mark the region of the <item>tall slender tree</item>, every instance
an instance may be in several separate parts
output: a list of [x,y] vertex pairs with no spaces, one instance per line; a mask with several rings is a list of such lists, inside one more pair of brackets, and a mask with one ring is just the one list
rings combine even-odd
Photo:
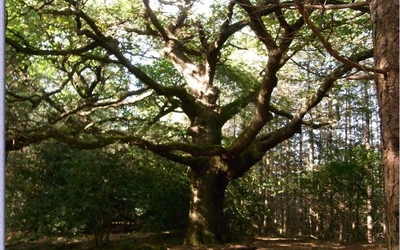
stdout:
[[399,20],[399,0],[389,0],[383,1],[373,0],[370,2],[371,10],[371,17],[374,31],[373,37],[375,52],[374,54],[376,67],[386,71],[382,74],[377,74],[375,79],[377,87],[378,101],[379,101],[382,137],[382,148],[383,162],[385,211],[386,229],[386,237],[388,245],[388,249],[399,249]]

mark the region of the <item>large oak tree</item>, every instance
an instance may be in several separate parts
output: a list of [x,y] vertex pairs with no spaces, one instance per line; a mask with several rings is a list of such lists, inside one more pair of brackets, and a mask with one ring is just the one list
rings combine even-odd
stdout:
[[[6,33],[7,57],[6,116],[7,150],[16,150],[28,145],[52,138],[81,149],[92,149],[115,143],[121,143],[143,148],[172,161],[187,165],[191,188],[191,197],[186,244],[193,245],[216,243],[224,240],[223,205],[225,190],[231,180],[241,177],[271,149],[300,131],[303,125],[315,128],[331,122],[323,117],[312,119],[312,109],[325,97],[329,95],[333,85],[342,78],[352,79],[369,77],[366,72],[384,72],[361,62],[373,57],[369,17],[369,6],[367,2],[330,0],[302,1],[252,1],[248,0],[216,1],[207,4],[192,0],[135,1],[27,0],[14,0],[7,3],[8,16]],[[238,117],[247,117],[231,131],[225,126]],[[279,86],[290,86],[290,101]]]

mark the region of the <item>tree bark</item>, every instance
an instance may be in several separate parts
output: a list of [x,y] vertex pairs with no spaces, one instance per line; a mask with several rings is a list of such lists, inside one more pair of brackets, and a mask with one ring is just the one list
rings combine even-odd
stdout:
[[[372,201],[373,193],[373,185],[371,182],[371,178],[367,177],[367,195],[366,206],[367,212],[366,223],[367,229],[366,236],[369,243],[374,243],[373,226],[373,217],[374,205]],[[365,110],[364,115],[364,142],[366,149],[369,150],[371,149],[371,130],[370,126],[371,122],[370,112]],[[365,81],[363,89],[364,93],[363,103],[364,107],[370,107],[369,95],[369,91],[370,86],[369,81]],[[371,169],[370,163],[365,165],[366,169]],[[369,171],[368,176],[371,174]]]
[[264,159],[262,166],[260,168],[260,179],[259,183],[261,188],[262,196],[264,200],[263,203],[263,209],[264,211],[262,225],[261,229],[261,233],[263,236],[267,236],[272,225],[270,213],[267,211],[271,210],[271,206],[269,190],[265,187],[264,182],[265,184],[265,180],[270,179],[270,168],[271,164],[270,159],[270,154],[271,153],[267,152]]
[[399,13],[399,0],[372,0],[370,4],[371,8],[371,16],[373,27],[373,37],[375,53],[375,63],[377,68],[386,70],[386,74],[377,74],[375,79],[377,86],[380,119],[381,119],[383,168],[384,180],[384,203],[386,227],[386,237],[388,249],[399,249],[399,27],[398,23]]
[[196,168],[190,168],[189,172],[189,176],[191,187],[191,196],[189,214],[189,223],[186,238],[186,245],[193,246],[199,246],[205,244],[219,244],[224,242],[224,227],[225,223],[223,215],[223,206],[226,188],[229,182],[225,173],[221,170],[225,164],[219,157],[215,156],[216,157],[210,157],[205,164],[210,166],[202,170],[196,170]]

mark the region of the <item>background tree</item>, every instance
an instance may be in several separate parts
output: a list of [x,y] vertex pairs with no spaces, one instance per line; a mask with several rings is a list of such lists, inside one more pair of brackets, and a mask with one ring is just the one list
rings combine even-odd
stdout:
[[397,20],[399,15],[399,1],[383,1],[379,2],[374,0],[370,2],[372,16],[371,17],[374,29],[375,66],[385,70],[385,74],[376,74],[376,80],[382,128],[383,172],[384,172],[385,212],[387,231],[388,249],[399,249],[399,50],[398,46],[399,42],[399,23],[392,20]]
[[[301,131],[302,124],[315,128],[333,123],[321,117],[313,119],[312,111],[328,94],[338,79],[358,75],[361,70],[380,71],[357,63],[372,57],[368,24],[368,4],[364,2],[317,1],[312,4],[298,1],[291,3],[239,0],[213,3],[202,13],[200,1],[114,1],[110,3],[67,0],[46,1],[15,1],[7,3],[8,21],[6,33],[8,72],[6,92],[7,104],[7,150],[16,150],[33,143],[52,138],[81,149],[94,149],[114,143],[120,143],[143,148],[165,158],[188,166],[191,191],[187,244],[196,245],[220,242],[224,239],[223,201],[228,183],[242,176],[261,160],[266,152]],[[223,126],[240,117],[246,117],[231,136]],[[283,83],[287,83],[289,96],[284,95]],[[283,175],[286,181],[291,181],[286,170]],[[307,56],[313,62],[304,67]],[[289,196],[286,192],[284,203],[288,203]],[[287,220],[288,209],[282,216]],[[288,154],[291,146],[285,143]],[[306,77],[295,80],[303,73]]]

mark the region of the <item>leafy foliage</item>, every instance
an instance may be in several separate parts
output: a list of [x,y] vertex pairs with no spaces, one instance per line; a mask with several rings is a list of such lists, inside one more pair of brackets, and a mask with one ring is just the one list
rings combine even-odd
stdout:
[[119,225],[129,230],[138,229],[153,230],[179,230],[186,222],[186,213],[188,205],[188,185],[181,167],[171,165],[159,159],[153,159],[142,152],[130,152],[123,148],[109,147],[103,150],[87,151],[74,150],[64,145],[53,142],[48,142],[35,147],[28,148],[30,152],[16,152],[9,155],[7,174],[7,227],[11,230],[27,230],[49,234],[65,233],[74,234],[85,232],[93,233],[98,244],[107,239],[107,234]]

